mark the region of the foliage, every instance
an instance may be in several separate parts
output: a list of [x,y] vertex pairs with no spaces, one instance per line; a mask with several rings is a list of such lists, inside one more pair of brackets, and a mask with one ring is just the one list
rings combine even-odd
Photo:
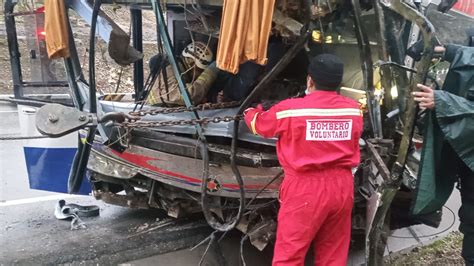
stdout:
[[454,232],[443,238],[436,241],[429,245],[415,248],[408,253],[395,256],[388,256],[385,261],[385,265],[457,265],[464,265],[461,255],[462,234],[458,232]]

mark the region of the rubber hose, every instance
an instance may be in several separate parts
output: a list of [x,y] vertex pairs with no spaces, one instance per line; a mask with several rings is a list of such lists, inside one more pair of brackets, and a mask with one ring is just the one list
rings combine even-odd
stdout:
[[222,223],[217,220],[212,214],[208,205],[208,201],[207,188],[209,173],[209,155],[208,146],[205,141],[200,140],[200,150],[203,162],[203,173],[201,185],[201,201],[203,213],[207,222],[213,229],[224,232],[229,231],[235,228],[240,221],[245,209],[245,195],[244,186],[242,178],[238,172],[238,175],[234,175],[239,186],[240,202],[238,212],[235,218],[231,221],[226,223]]

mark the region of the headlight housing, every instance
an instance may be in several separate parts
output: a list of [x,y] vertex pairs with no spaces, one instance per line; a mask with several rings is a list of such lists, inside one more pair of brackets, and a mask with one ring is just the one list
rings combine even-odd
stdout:
[[104,175],[121,179],[129,179],[133,177],[138,174],[138,169],[134,167],[129,166],[116,160],[107,158],[108,157],[103,156],[96,152],[92,151],[88,163],[88,169],[94,172],[96,172]]

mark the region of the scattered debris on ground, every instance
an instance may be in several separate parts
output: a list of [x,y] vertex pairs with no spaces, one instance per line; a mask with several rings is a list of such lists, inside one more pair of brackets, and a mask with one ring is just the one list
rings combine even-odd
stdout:
[[387,256],[384,264],[391,265],[464,265],[464,262],[461,256],[461,248],[463,235],[459,232],[454,232],[443,238],[436,241],[429,245],[415,248],[406,254],[401,254],[394,256]]
[[98,206],[94,205],[87,206],[83,206],[76,204],[66,204],[66,200],[59,200],[55,207],[54,214],[57,219],[62,220],[71,220],[71,230],[86,229],[87,227],[85,223],[79,217],[90,217],[99,216],[100,210]]

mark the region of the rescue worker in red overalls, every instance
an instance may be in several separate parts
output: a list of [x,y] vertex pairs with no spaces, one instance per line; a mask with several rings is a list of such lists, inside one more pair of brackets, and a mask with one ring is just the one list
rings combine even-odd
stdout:
[[358,102],[337,94],[343,75],[343,62],[337,57],[330,54],[321,54],[312,59],[308,68],[307,87],[307,95],[303,98],[288,99],[277,104],[265,112],[261,106],[247,109],[244,113],[246,123],[253,133],[267,138],[277,136],[277,153],[279,161],[284,170],[285,176],[280,189],[280,207],[278,217],[277,235],[272,265],[303,265],[306,254],[312,242],[314,242],[315,265],[346,265],[351,233],[351,214],[353,203],[353,177],[351,169],[360,163],[359,141],[363,126],[362,116]]

